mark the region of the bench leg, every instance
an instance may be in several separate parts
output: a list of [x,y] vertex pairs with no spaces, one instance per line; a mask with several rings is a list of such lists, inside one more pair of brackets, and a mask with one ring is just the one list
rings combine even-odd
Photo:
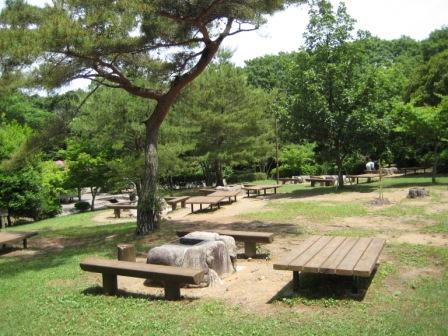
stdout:
[[186,207],[186,201],[182,201],[181,203],[181,207],[184,208]]
[[360,280],[359,276],[353,276],[352,290],[353,294],[359,294]]
[[293,271],[293,291],[296,292],[299,290],[300,281],[300,273],[297,271]]
[[119,209],[114,209],[114,212],[115,218],[120,218],[121,216],[121,210]]
[[27,249],[27,239],[23,239],[23,248],[26,249]]
[[171,205],[172,207],[173,212],[175,209],[176,211],[177,205],[177,203],[174,203]]
[[180,292],[180,288],[179,284],[175,283],[165,283],[164,287],[165,295],[165,299],[168,300],[180,300],[181,297]]
[[191,206],[191,213],[195,212],[192,210],[194,210],[193,205],[192,203]]
[[245,255],[247,258],[251,258],[255,256],[256,254],[256,243],[254,242],[245,242],[244,245],[245,251]]
[[115,295],[117,292],[117,275],[114,274],[102,273],[103,285],[103,289],[106,295]]

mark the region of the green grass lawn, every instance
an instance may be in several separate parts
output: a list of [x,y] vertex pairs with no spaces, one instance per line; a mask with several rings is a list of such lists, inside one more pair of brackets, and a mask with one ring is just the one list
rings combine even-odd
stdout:
[[[67,244],[64,249],[50,249],[36,255],[8,256],[0,254],[0,335],[285,335],[448,335],[448,252],[446,248],[407,244],[388,244],[383,252],[388,258],[380,267],[369,288],[369,293],[362,302],[351,298],[343,298],[321,291],[311,277],[308,292],[290,297],[280,298],[270,304],[285,308],[267,316],[256,311],[248,312],[237,306],[231,306],[218,298],[171,302],[139,296],[124,295],[110,297],[102,295],[99,288],[94,287],[88,273],[82,272],[78,264],[83,258],[93,255],[115,258],[116,243],[129,242],[136,243],[139,252],[146,252],[150,245],[158,245],[173,239],[174,228],[168,227],[146,238],[134,237],[135,224],[129,223],[108,225],[96,223],[92,218],[97,213],[84,213],[77,215],[56,218],[10,229],[20,231],[39,231],[39,236],[30,241],[31,248],[38,239],[64,239]],[[324,222],[332,217],[347,216],[349,212],[358,216],[368,215],[363,207],[356,204],[341,204],[334,202],[307,202],[293,202],[275,205],[274,211],[282,212],[285,218],[291,218],[305,210],[310,220]],[[421,274],[411,279],[402,278],[402,270],[410,267],[415,269],[426,268],[437,269],[436,275]],[[414,183],[425,185],[427,178],[412,177],[397,179],[386,188],[398,187]],[[279,190],[283,192],[300,193],[312,189],[302,185],[289,185]],[[448,232],[442,213],[439,224],[427,229],[430,232]],[[259,212],[260,220],[269,220],[269,212]],[[360,235],[356,229],[347,230],[347,235]],[[384,215],[396,216],[401,210],[392,210]],[[293,309],[302,306],[308,309],[297,311]],[[371,188],[370,184],[353,188]],[[448,178],[442,178],[442,183],[448,183]],[[446,188],[446,184],[439,184],[439,188]],[[395,289],[396,282],[400,284],[399,289]],[[329,190],[334,188],[314,188]]]

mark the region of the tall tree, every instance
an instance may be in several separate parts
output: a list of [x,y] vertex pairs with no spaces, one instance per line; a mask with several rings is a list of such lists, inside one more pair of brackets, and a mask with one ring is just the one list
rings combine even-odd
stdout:
[[212,60],[223,40],[227,37],[245,31],[257,29],[264,20],[263,15],[282,9],[287,4],[304,2],[301,0],[254,0],[250,1],[230,0],[169,1],[163,0],[120,0],[111,2],[107,0],[54,0],[51,5],[39,8],[28,5],[22,0],[8,0],[0,18],[1,32],[0,40],[14,41],[9,47],[8,52],[24,62],[32,62],[38,66],[35,75],[39,82],[49,87],[57,87],[77,78],[85,78],[110,87],[123,89],[134,95],[155,101],[155,107],[145,120],[145,167],[140,189],[137,222],[137,234],[145,234],[155,229],[157,213],[157,143],[159,130],[171,107],[183,88],[196,78]]
[[297,71],[295,75],[296,100],[292,110],[292,120],[299,132],[299,136],[317,143],[316,149],[325,159],[334,163],[337,167],[339,179],[339,186],[343,187],[343,173],[344,163],[348,157],[361,150],[361,144],[366,147],[372,144],[376,139],[381,138],[381,132],[377,114],[378,110],[378,79],[373,67],[367,61],[361,44],[354,43],[353,28],[354,21],[348,14],[345,6],[342,2],[334,14],[330,1],[311,1],[310,16],[310,22],[305,33],[306,45],[306,57],[297,58]]
[[176,113],[190,116],[191,140],[195,145],[190,152],[201,165],[205,176],[208,183],[216,182],[217,185],[223,185],[223,172],[225,166],[253,163],[260,159],[265,159],[271,153],[269,142],[272,138],[272,119],[267,112],[267,107],[270,103],[269,95],[248,85],[244,72],[222,59],[219,64],[215,64],[202,74],[198,79],[185,93],[175,106]]

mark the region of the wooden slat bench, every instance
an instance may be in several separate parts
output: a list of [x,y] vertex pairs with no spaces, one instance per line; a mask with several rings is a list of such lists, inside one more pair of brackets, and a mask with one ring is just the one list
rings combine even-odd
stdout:
[[113,209],[114,211],[115,218],[120,218],[121,216],[121,210],[128,209],[137,209],[137,205],[135,204],[115,204],[111,205],[107,205],[109,209]]
[[7,244],[13,243],[19,241],[23,240],[23,248],[26,249],[27,247],[27,239],[37,235],[39,233],[35,232],[0,232],[0,243],[3,247]]
[[[221,235],[225,235],[233,237],[237,241],[244,242],[245,253],[246,257],[254,257],[256,254],[256,244],[259,243],[266,243],[264,244],[272,243],[274,239],[274,233],[270,232],[243,231],[227,230],[221,230],[205,230],[203,231],[213,232],[217,233]],[[177,236],[182,237],[189,233],[199,230],[180,230],[176,232]]]
[[212,196],[223,197],[228,197],[229,203],[233,202],[232,201],[232,197],[235,202],[237,201],[237,196],[239,195],[240,191],[236,190],[232,191],[221,190],[217,190],[212,193],[211,192],[208,196],[214,197]]
[[340,237],[318,236],[311,236],[297,249],[292,252],[281,260],[277,262],[273,266],[275,270],[286,270],[293,271],[293,279],[294,289],[298,289],[299,276],[299,272],[312,273],[332,274],[348,276],[353,276],[357,292],[358,277],[370,277],[377,263],[380,254],[385,244],[385,240],[376,238]]
[[179,203],[181,203],[181,207],[184,208],[186,207],[186,200],[190,199],[189,198],[189,196],[181,196],[177,197],[165,197],[165,201],[171,206],[173,211],[176,210],[178,202]]
[[283,185],[287,183],[288,182],[292,182],[294,184],[303,183],[303,180],[298,178],[279,178],[279,181],[281,181]]
[[402,167],[404,168],[399,168],[399,170],[404,172],[405,177],[409,171],[412,171],[416,175],[419,170],[423,170],[423,173],[426,173],[426,170],[430,168],[427,167]]
[[321,187],[322,186],[334,186],[336,182],[336,180],[334,179],[318,177],[311,177],[304,180],[311,183],[311,187],[315,187],[316,183],[319,183]]
[[124,276],[148,279],[152,279],[163,283],[165,292],[165,298],[168,300],[176,300],[180,299],[180,287],[186,284],[199,284],[202,280],[205,273],[201,270],[184,268],[178,267],[122,261],[103,259],[102,258],[90,257],[80,263],[81,270],[97,273],[102,273],[103,285],[103,289],[107,295],[115,295],[118,289],[117,282],[117,275]]
[[207,205],[208,206],[212,209],[214,205],[215,206],[220,209],[220,204],[228,197],[218,196],[197,196],[195,197],[190,197],[186,202],[186,204],[190,204],[191,206],[191,211],[193,214],[194,210],[194,204],[199,204],[200,206],[200,210],[204,209],[203,208],[203,204]]
[[[372,179],[375,178],[380,178],[380,174],[377,174],[371,173],[369,174],[350,175],[345,176],[347,177],[347,178],[351,180],[351,181],[356,179],[356,184],[359,184],[359,179],[367,179],[367,183],[373,182],[372,181]],[[384,174],[383,173],[382,178],[384,178],[389,177]]]
[[268,190],[272,189],[275,195],[277,193],[277,189],[281,186],[277,185],[246,185],[241,189],[246,190],[247,194],[247,197],[250,197],[250,194],[252,191],[255,196],[259,196],[261,191],[263,191],[263,194],[266,195]]

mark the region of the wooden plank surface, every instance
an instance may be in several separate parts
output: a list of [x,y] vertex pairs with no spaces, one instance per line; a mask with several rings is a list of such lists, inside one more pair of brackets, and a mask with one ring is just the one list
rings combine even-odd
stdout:
[[233,237],[237,241],[249,242],[264,243],[271,243],[274,238],[274,233],[270,232],[245,231],[229,230],[201,230],[182,230],[176,231],[176,234],[181,237],[189,233],[196,231],[200,231],[213,232],[217,233],[221,235],[225,235]]
[[376,264],[380,254],[385,244],[385,240],[383,239],[373,238],[370,244],[356,265],[353,271],[354,275],[361,276],[365,277],[371,274]]
[[238,196],[240,193],[240,191],[232,191],[218,190],[220,191],[215,191],[208,195],[206,196],[211,197],[218,197],[220,196],[225,197],[231,197]]
[[226,197],[218,196],[197,196],[193,197],[190,197],[187,201],[186,199],[186,204],[217,204],[221,202],[226,199]]
[[137,209],[137,205],[125,204],[112,204],[107,206],[110,209]]
[[289,270],[290,263],[301,254],[313,245],[320,237],[321,236],[311,236],[296,249],[292,251],[278,262],[274,263],[273,268],[277,270]]
[[340,263],[337,267],[335,274],[342,275],[353,275],[353,270],[356,265],[360,259],[364,252],[368,247],[372,239],[373,238],[359,238],[358,240],[352,248]]
[[204,273],[202,270],[170,266],[121,261],[104,259],[95,257],[90,257],[80,263],[80,267],[85,271],[100,273],[116,274],[117,275],[144,278],[151,278],[155,280],[166,281],[174,281],[182,283],[193,283],[197,284],[202,280]]
[[374,238],[342,237],[312,236],[288,255],[273,265],[274,269],[279,270],[286,270],[306,272],[345,275],[353,275],[365,277],[370,276],[377,262],[385,243],[385,239]]
[[332,238],[332,237],[325,236],[321,236],[317,241],[302,253],[296,258],[291,261],[289,266],[291,270],[295,271],[299,271],[303,270],[304,265],[323,249],[328,243]]
[[5,244],[30,238],[31,237],[35,236],[39,233],[35,232],[0,232],[0,244]]
[[315,272],[315,273],[319,272],[320,267],[339,247],[345,240],[345,237],[333,237],[325,246],[322,250],[306,263],[303,268],[303,271],[308,272]]
[[319,273],[334,274],[337,267],[356,243],[360,239],[356,237],[347,237],[344,241],[339,247],[332,255],[328,257],[326,261],[322,263],[319,269]]

